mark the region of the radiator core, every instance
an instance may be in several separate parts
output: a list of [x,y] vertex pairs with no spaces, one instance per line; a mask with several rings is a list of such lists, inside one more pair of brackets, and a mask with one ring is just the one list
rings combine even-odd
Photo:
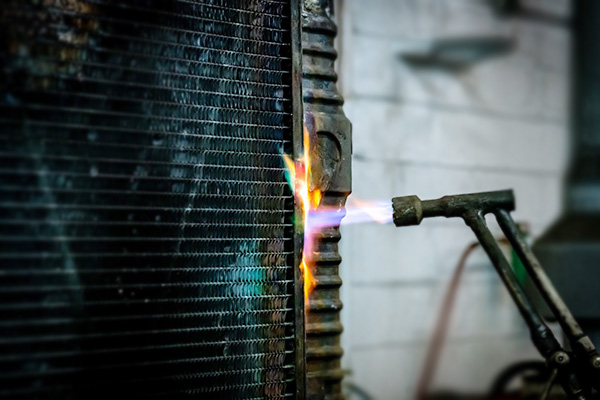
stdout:
[[272,0],[3,0],[0,6],[0,344],[0,397],[81,399],[98,398],[170,398],[186,395],[199,398],[279,398],[295,396],[298,306],[295,283],[294,200],[285,178],[281,152],[293,152],[293,77],[292,2]]

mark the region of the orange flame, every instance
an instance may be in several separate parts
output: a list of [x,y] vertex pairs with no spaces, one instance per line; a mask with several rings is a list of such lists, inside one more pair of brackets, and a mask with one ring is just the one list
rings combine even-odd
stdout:
[[300,266],[303,275],[305,304],[308,304],[309,296],[316,285],[316,281],[311,270],[313,266],[309,256],[313,250],[313,232],[309,223],[309,215],[317,210],[322,198],[322,192],[318,189],[310,191],[311,163],[309,154],[310,144],[310,136],[308,131],[305,126],[303,135],[304,149],[303,153],[297,162],[292,161],[288,155],[283,154],[284,162],[290,176],[289,179],[293,186],[294,193],[301,206],[304,230],[304,245],[302,258]]
[[364,223],[374,221],[383,224],[392,222],[393,211],[391,201],[378,202],[372,201],[365,201],[354,198],[349,199],[345,212],[336,206],[330,207],[321,204],[322,194],[319,189],[311,190],[310,185],[311,178],[310,141],[309,134],[305,126],[304,133],[304,151],[300,158],[294,162],[289,156],[282,154],[288,174],[288,180],[302,211],[304,234],[304,241],[303,254],[300,266],[303,275],[305,304],[308,304],[309,296],[316,285],[316,280],[311,272],[314,266],[311,257],[313,253],[314,235],[319,229],[344,224]]

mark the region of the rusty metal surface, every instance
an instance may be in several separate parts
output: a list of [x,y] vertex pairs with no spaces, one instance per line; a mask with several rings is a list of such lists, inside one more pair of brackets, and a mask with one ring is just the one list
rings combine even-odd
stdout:
[[[332,20],[330,2],[323,0],[305,0],[303,11],[303,90],[305,122],[313,143],[318,143],[311,150],[310,156],[314,161],[311,189],[319,188],[323,193],[321,206],[343,208],[351,189],[351,124],[342,111],[343,100],[336,87],[337,76],[333,67],[337,56],[333,43],[338,30]],[[307,399],[342,399],[341,386],[343,375],[341,367],[342,349],[340,343],[340,336],[343,329],[340,320],[341,302],[339,296],[341,281],[339,274],[341,258],[338,251],[340,236],[339,226],[323,229],[318,235],[315,253],[309,256],[315,267],[313,273],[316,279],[316,287],[310,296],[306,311]]]

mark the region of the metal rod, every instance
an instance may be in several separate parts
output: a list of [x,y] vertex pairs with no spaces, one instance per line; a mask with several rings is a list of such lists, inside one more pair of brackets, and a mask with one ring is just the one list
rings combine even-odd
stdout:
[[477,210],[485,214],[492,212],[500,208],[510,211],[514,210],[515,204],[514,195],[511,189],[502,191],[446,196],[439,199],[422,201],[416,196],[411,196],[397,197],[392,199],[394,213],[393,216],[395,225],[399,227],[402,226],[419,225],[423,218],[438,217],[447,217],[445,218],[458,217],[463,218],[464,215],[473,211]]
[[487,226],[484,215],[481,211],[473,211],[462,216],[467,225],[472,229],[504,283],[530,330],[532,342],[538,350],[546,359],[549,366],[554,366],[565,370],[561,375],[561,383],[569,399],[586,400],[578,378],[568,366],[569,362],[569,357],[539,314],[519,284],[517,278],[493,236]]
[[480,211],[484,215],[498,209],[506,209],[510,211],[514,210],[515,206],[514,194],[512,190],[498,191],[457,195],[445,196],[439,199],[433,200],[427,200],[422,202],[423,218],[442,216],[447,218],[454,217],[462,217],[466,214],[471,212],[475,209]]
[[[589,365],[596,374],[600,373],[600,357],[592,341],[583,331],[566,304],[543,269],[540,263],[532,252],[511,216],[506,210],[500,209],[495,212],[497,220],[502,230],[514,249],[540,293],[562,328],[574,351],[581,356],[589,361]],[[597,382],[594,387],[599,387]]]
[[523,263],[534,283],[539,290],[542,296],[557,319],[568,338],[573,344],[586,335],[583,331],[566,305],[550,280],[542,268],[539,262],[527,245],[524,238],[519,231],[510,214],[504,210],[497,210],[495,213],[497,220],[502,230]]
[[[300,267],[304,243],[304,227],[299,224],[294,224],[294,254],[293,258],[294,272],[294,305],[295,313],[294,317],[295,329],[295,400],[301,400],[306,399],[306,331],[304,294],[304,280]],[[302,71],[302,58],[301,53],[302,31],[301,27],[302,1],[298,0],[290,1],[292,60],[291,68],[292,74],[292,107],[293,113],[292,124],[293,128],[292,143],[292,153],[295,160],[299,159],[304,150],[303,129],[303,108],[301,75]],[[294,218],[302,219],[302,205],[294,195]]]
[[521,314],[530,329],[533,343],[543,356],[547,358],[558,351],[562,351],[562,348],[529,299],[519,284],[518,280],[492,234],[489,230],[482,212],[476,212],[462,216],[467,224],[474,232],[509,292]]

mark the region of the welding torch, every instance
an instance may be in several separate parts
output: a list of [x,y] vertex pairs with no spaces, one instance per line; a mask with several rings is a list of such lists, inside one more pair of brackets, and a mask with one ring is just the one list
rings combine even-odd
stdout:
[[[515,208],[515,198],[512,190],[448,196],[433,200],[422,201],[416,196],[397,197],[392,200],[394,224],[399,227],[415,225],[419,225],[423,219],[432,217],[461,218],[472,230],[491,261],[529,328],[533,344],[545,359],[552,376],[560,383],[570,399],[588,399],[592,392],[592,388],[600,392],[600,356],[590,338],[584,333],[545,272],[510,214]],[[560,325],[571,347],[570,351],[564,350],[523,289],[509,263],[488,227],[485,216],[492,213],[506,237],[544,300]]]

